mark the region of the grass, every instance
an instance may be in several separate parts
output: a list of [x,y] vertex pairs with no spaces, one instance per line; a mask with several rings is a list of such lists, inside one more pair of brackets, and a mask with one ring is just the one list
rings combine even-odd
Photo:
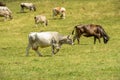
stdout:
[[[120,49],[120,41],[119,43],[120,37],[120,30],[119,24],[120,22],[120,4],[119,6],[120,1],[118,0],[75,0],[77,1],[71,0],[66,0],[68,1],[62,0],[24,0],[2,0],[0,1],[6,2],[7,6],[12,10],[14,19],[10,21],[5,21],[7,22],[0,21],[0,80],[120,80],[120,53],[119,55]],[[61,33],[66,35],[71,34],[72,31],[75,25],[80,24],[88,24],[90,23],[99,24],[103,26],[103,27],[110,37],[110,40],[107,45],[102,42],[100,45],[98,42],[94,46],[93,42],[93,38],[89,38],[81,37],[81,45],[78,45],[76,41],[74,46],[67,45],[63,45],[59,53],[52,57],[51,56],[51,49],[50,47],[43,49],[38,49],[42,52],[43,56],[44,57],[38,57],[38,55],[32,50],[30,50],[30,54],[28,58],[25,55],[25,51],[28,41],[27,37],[30,32],[39,31],[43,30],[44,31],[57,31]],[[66,14],[66,19],[62,20],[59,19],[53,20],[51,16],[52,15],[51,10],[52,8],[57,6],[61,6],[65,7],[67,11]],[[48,27],[44,27],[39,25],[38,27],[35,27],[34,21],[33,17],[38,14],[42,14],[46,15],[49,20],[49,22]],[[26,13],[19,13],[20,9],[19,4],[22,2],[33,2],[37,7],[37,11],[35,12],[31,12],[28,10],[26,10]],[[4,19],[1,16],[0,19]]]

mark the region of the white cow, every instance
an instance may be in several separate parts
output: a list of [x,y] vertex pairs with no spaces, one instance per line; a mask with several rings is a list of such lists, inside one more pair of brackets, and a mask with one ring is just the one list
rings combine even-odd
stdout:
[[22,11],[23,13],[25,8],[30,10],[31,11],[36,11],[36,7],[35,6],[33,3],[22,3],[20,4],[21,8],[21,13]]
[[66,9],[63,7],[55,7],[55,9],[54,7],[52,11],[53,13],[53,18],[58,15],[60,15],[60,18],[65,19],[65,15]]
[[4,6],[0,6],[0,16],[5,17],[5,20],[8,18],[12,19],[12,12],[9,8]]
[[38,15],[34,17],[35,23],[37,27],[38,22],[39,23],[40,23],[44,25],[45,26],[49,25],[48,24],[48,21],[46,17],[47,16],[40,15]]
[[57,32],[31,32],[28,37],[29,42],[27,47],[26,50],[26,55],[27,57],[29,53],[29,49],[32,47],[33,50],[40,56],[42,56],[40,52],[38,51],[38,47],[44,48],[47,47],[51,46],[52,48],[52,53],[53,55],[57,53],[61,47],[62,44],[71,44],[72,46],[73,43],[71,38],[69,37],[71,36],[64,36],[60,34]]

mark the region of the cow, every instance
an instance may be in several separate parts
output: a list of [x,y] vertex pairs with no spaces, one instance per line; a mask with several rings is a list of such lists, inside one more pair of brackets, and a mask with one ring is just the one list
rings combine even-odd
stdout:
[[8,17],[10,19],[14,18],[12,16],[12,12],[8,7],[0,6],[0,16],[5,18],[5,21]]
[[94,45],[96,43],[96,39],[100,40],[99,41],[99,43],[101,43],[100,38],[103,38],[103,40],[105,44],[109,41],[109,37],[101,25],[92,24],[88,24],[84,25],[76,25],[73,30],[72,33],[73,35],[75,30],[75,34],[73,38],[73,41],[74,43],[77,38],[78,44],[81,42],[79,40],[81,36],[82,35],[86,37],[92,37],[93,35],[94,39]]
[[56,7],[52,9],[53,14],[53,18],[58,15],[60,15],[60,18],[65,19],[65,15],[66,9],[63,7]]
[[22,11],[23,13],[25,8],[30,10],[31,11],[36,11],[36,6],[32,3],[21,3],[20,5],[21,9],[21,13]]
[[72,38],[68,35],[69,36],[65,36],[59,33],[59,32],[52,31],[49,31],[45,32],[31,32],[28,37],[28,42],[29,42],[27,47],[26,50],[26,56],[28,56],[30,48],[32,47],[32,48],[39,56],[43,56],[42,55],[38,50],[38,46],[39,47],[43,48],[51,46],[52,48],[52,55],[56,54],[59,50],[61,48],[62,44],[68,44],[72,45],[73,43]]
[[2,2],[0,2],[0,6],[6,6],[6,4]]
[[48,21],[46,17],[47,16],[40,15],[38,15],[34,17],[35,23],[37,27],[38,23],[40,23],[44,25],[45,26],[49,25],[48,24]]

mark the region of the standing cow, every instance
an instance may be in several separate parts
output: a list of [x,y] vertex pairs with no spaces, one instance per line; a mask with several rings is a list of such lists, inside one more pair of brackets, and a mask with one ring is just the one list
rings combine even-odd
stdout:
[[7,18],[12,19],[12,12],[8,7],[0,6],[0,15],[1,17],[5,17],[5,21]]
[[[101,43],[100,38],[103,38],[103,40],[105,44],[109,41],[109,37],[101,25],[92,24],[89,24],[85,25],[77,25],[75,26],[73,32],[72,30],[72,34],[74,34],[73,41],[73,42],[77,39],[79,45],[80,41],[81,40],[79,40],[82,35],[86,37],[94,37],[94,45],[96,43],[96,39],[98,39],[100,44],[100,41]],[[75,35],[74,32],[74,30],[75,31]]]
[[31,11],[36,11],[36,8],[34,4],[32,3],[21,3],[20,5],[21,9],[21,13],[22,11],[23,13],[25,8],[30,10]]
[[40,56],[42,56],[40,52],[38,51],[38,47],[44,48],[45,47],[51,46],[52,48],[52,53],[53,55],[57,53],[61,47],[62,44],[71,44],[72,46],[73,43],[71,38],[69,37],[71,36],[64,36],[60,34],[57,32],[33,32],[29,34],[28,38],[29,42],[27,47],[26,50],[26,54],[28,57],[29,51],[29,50],[32,46],[32,49]]
[[34,17],[35,22],[36,26],[40,23],[44,25],[45,26],[49,25],[48,24],[48,21],[46,17],[47,16],[40,15],[38,15]]
[[60,18],[65,19],[65,15],[66,9],[63,7],[55,7],[55,9],[54,7],[52,11],[53,13],[53,18],[58,15],[60,15]]

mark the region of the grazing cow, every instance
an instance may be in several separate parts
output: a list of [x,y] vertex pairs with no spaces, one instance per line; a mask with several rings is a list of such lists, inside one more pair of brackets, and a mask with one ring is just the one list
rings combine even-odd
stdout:
[[48,24],[48,21],[46,17],[47,16],[40,15],[38,15],[34,17],[35,23],[37,27],[38,22],[39,23],[40,23],[44,25],[45,26],[49,25]]
[[5,21],[7,18],[12,19],[12,12],[8,7],[0,6],[0,15],[1,17],[5,17]]
[[25,8],[30,10],[31,11],[36,11],[36,7],[35,6],[33,3],[22,3],[20,4],[21,8],[21,13],[22,11],[23,13]]
[[101,25],[89,24],[87,25],[79,25],[75,26],[73,31],[72,32],[73,35],[75,29],[75,34],[73,38],[73,42],[77,39],[79,45],[80,40],[79,42],[79,40],[81,36],[82,35],[86,37],[92,37],[93,35],[94,39],[94,45],[96,43],[96,39],[98,39],[100,44],[100,41],[101,43],[100,38],[103,38],[103,40],[105,44],[109,41],[109,37],[102,27]]
[[32,49],[40,56],[42,56],[40,52],[38,51],[38,47],[44,48],[45,47],[51,46],[52,48],[52,53],[53,55],[57,53],[61,47],[62,44],[71,44],[72,46],[73,43],[71,38],[69,37],[71,36],[64,36],[60,34],[57,32],[33,32],[31,33],[30,33],[28,37],[29,41],[28,45],[26,49],[26,54],[28,57],[29,51],[29,50],[32,46]]
[[65,15],[66,9],[63,7],[57,7],[53,8],[52,12],[53,10],[53,18],[58,15],[60,15],[60,18],[65,19]]
[[6,4],[2,2],[0,2],[0,6],[6,6]]

